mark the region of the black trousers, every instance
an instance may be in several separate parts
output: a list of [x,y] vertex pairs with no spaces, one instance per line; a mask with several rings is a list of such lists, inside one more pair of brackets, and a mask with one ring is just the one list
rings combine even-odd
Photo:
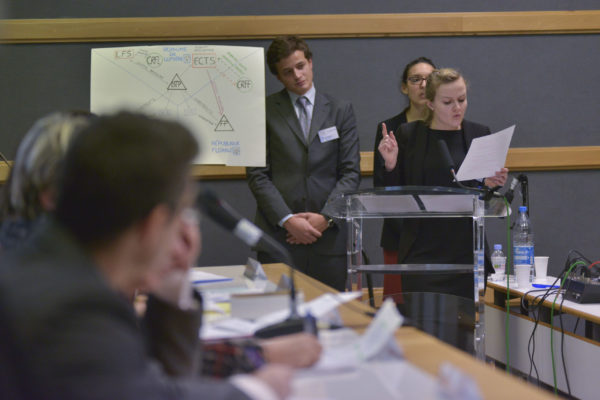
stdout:
[[[347,260],[345,255],[327,255],[315,254],[309,246],[303,245],[294,245],[290,252],[295,265],[294,266],[297,270],[335,289],[339,291],[344,291],[347,277]],[[262,263],[277,263],[282,261],[274,258],[268,254],[263,252],[257,252],[257,259]]]

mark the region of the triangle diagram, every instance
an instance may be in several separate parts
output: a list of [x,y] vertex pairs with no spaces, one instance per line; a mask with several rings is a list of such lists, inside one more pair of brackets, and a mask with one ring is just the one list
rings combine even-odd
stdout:
[[234,131],[233,127],[232,126],[224,113],[223,115],[217,124],[216,128],[215,126],[215,131]]
[[167,90],[187,90],[187,89],[183,83],[183,82],[177,73],[175,75],[168,86]]

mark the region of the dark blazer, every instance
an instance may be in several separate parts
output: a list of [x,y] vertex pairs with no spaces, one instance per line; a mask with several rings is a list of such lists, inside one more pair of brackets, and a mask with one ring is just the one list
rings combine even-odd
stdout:
[[[399,150],[397,164],[394,170],[384,172],[383,180],[385,186],[423,185],[423,165],[427,148],[427,125],[421,120],[401,125],[400,131],[397,137]],[[403,262],[418,234],[418,220],[412,219],[404,219],[403,224],[402,235],[400,236],[398,261]],[[491,134],[489,127],[469,121],[463,120],[462,125],[467,148],[469,148],[473,139],[479,137]],[[478,181],[462,182],[468,186],[476,186]],[[491,265],[486,259],[486,272],[490,272]]]
[[[91,258],[66,231],[54,223],[50,223],[16,251],[3,254],[0,264],[0,305],[10,323],[1,327],[10,330],[21,358],[21,369],[38,393],[33,398],[70,400],[76,399],[247,399],[246,395],[227,382],[192,377],[197,371],[196,361],[201,310],[185,312],[151,298],[148,304],[146,320],[142,330],[129,300],[123,298],[110,287]],[[173,349],[187,347],[187,351],[178,353],[161,350],[162,345]],[[165,368],[179,377],[166,375]],[[177,345],[171,347],[170,340],[178,340]],[[169,358],[164,362],[157,361],[162,357]]]
[[[395,137],[398,138],[400,126],[407,122],[406,114],[407,108],[399,114],[378,124],[377,129],[374,147],[373,168],[373,183],[375,187],[381,187],[385,186],[384,181],[385,168],[383,159],[379,152],[378,147],[382,139],[382,124],[385,123],[388,132],[392,131]],[[398,218],[384,218],[380,246],[387,250],[397,250],[401,232],[402,223],[402,219]]]
[[[353,108],[350,103],[338,100],[317,90],[315,100],[308,142],[304,138],[299,122],[286,89],[266,97],[267,153],[266,167],[247,168],[248,184],[257,202],[256,225],[274,237],[285,246],[292,250],[294,246],[285,243],[286,231],[277,224],[286,215],[307,211],[321,213],[328,199],[344,191],[357,190],[360,180],[360,165],[359,144]],[[343,255],[346,251],[346,238],[345,223],[339,223],[325,230],[322,237],[309,247],[315,254],[330,255]],[[322,143],[318,136],[318,131],[335,126],[340,138]]]

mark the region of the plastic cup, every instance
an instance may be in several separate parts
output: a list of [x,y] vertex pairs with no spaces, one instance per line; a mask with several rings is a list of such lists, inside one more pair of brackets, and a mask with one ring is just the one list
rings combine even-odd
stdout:
[[516,264],[515,267],[516,276],[517,284],[519,288],[527,288],[530,284],[531,269],[531,265],[527,264]]
[[547,256],[535,256],[534,259],[535,267],[536,281],[546,281],[547,275],[547,270],[549,257]]

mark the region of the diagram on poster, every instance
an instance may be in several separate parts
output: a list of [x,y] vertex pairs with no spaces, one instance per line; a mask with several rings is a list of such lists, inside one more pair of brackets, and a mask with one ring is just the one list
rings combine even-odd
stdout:
[[93,113],[103,114],[125,109],[157,117],[178,120],[194,132],[202,148],[202,153],[195,162],[201,164],[223,164],[233,166],[264,166],[266,149],[265,142],[265,108],[264,49],[259,47],[190,45],[168,45],[162,46],[142,46],[92,49],[91,64],[90,108]]

